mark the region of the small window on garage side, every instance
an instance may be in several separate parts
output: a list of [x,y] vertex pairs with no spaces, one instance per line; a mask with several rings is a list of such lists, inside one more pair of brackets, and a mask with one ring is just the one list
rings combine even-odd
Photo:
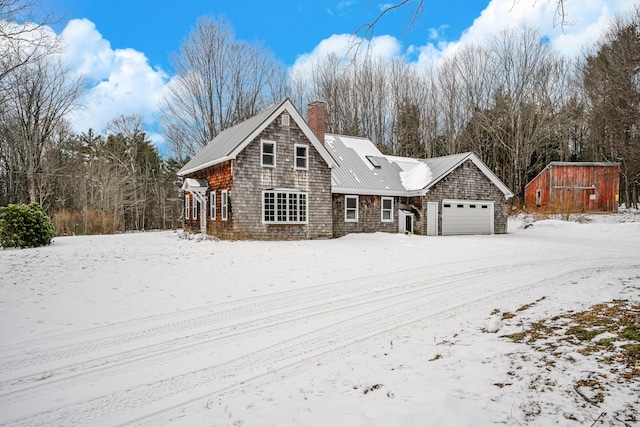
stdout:
[[351,196],[347,195],[345,198],[345,222],[358,222],[358,196]]
[[381,222],[393,222],[393,197],[382,197],[381,202],[382,202],[381,215]]
[[298,170],[306,170],[308,162],[308,145],[303,145],[295,144],[294,149],[295,151],[294,168]]
[[276,143],[273,141],[261,141],[261,166],[266,167],[276,167]]

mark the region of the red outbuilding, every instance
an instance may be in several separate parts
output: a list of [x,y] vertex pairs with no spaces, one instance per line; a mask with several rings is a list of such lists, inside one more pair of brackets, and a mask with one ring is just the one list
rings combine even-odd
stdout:
[[526,185],[524,201],[526,209],[537,209],[555,212],[617,212],[619,196],[619,163],[607,162],[552,162],[530,182]]

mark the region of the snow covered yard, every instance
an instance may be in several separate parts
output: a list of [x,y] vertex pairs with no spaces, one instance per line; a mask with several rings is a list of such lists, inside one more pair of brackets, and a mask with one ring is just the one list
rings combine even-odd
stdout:
[[615,317],[613,324],[637,321],[640,303],[640,213],[628,213],[588,217],[589,223],[544,220],[525,228],[526,218],[513,219],[509,235],[487,236],[428,237],[379,234],[350,236],[333,240],[290,242],[228,242],[181,240],[172,232],[57,238],[51,246],[36,250],[0,250],[0,425],[54,425],[365,426],[593,425],[640,425],[640,381],[638,359],[626,358],[639,340],[630,326],[616,328],[595,318]]

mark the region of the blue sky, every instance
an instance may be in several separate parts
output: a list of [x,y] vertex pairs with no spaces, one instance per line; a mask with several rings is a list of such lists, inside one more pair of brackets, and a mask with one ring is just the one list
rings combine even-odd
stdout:
[[[223,15],[231,21],[239,39],[262,42],[273,51],[279,59],[291,66],[299,55],[310,52],[318,43],[334,34],[350,34],[355,32],[364,24],[372,22],[379,14],[385,2],[378,3],[370,0],[301,1],[285,0],[277,2],[257,1],[201,0],[178,2],[174,0],[48,0],[47,4],[67,17],[56,30],[60,31],[68,20],[85,18],[93,22],[104,38],[110,41],[112,48],[132,48],[145,54],[152,66],[160,66],[170,72],[169,55],[173,52],[177,52],[183,39],[199,17],[210,14],[217,16]],[[426,2],[425,9],[410,33],[406,31],[411,19],[412,4],[385,15],[376,28],[376,35],[391,34],[406,46],[412,43],[422,44],[432,36],[433,29],[439,29],[442,36],[454,40],[458,39],[462,31],[471,26],[474,20],[489,3],[485,0],[435,0]]]
[[[362,25],[372,22],[390,0],[332,0],[328,1],[284,0],[277,2],[230,0],[187,0],[183,2],[164,0],[41,0],[45,6],[66,17],[51,30],[63,36],[67,46],[64,56],[74,73],[88,77],[90,88],[83,100],[83,107],[69,117],[76,132],[83,132],[91,128],[98,132],[104,132],[108,121],[121,114],[141,113],[148,124],[149,136],[160,145],[164,139],[157,125],[158,105],[173,75],[169,59],[171,54],[178,51],[182,42],[199,17],[206,15],[225,16],[234,27],[237,39],[261,42],[292,70],[304,70],[314,59],[332,52],[344,54],[352,36]],[[554,25],[557,0],[424,0],[424,10],[409,33],[409,19],[418,0],[414,0],[407,5],[384,16],[375,29],[376,38],[372,43],[373,54],[385,58],[400,57],[419,66],[436,63],[465,44],[478,42],[504,28],[517,25],[523,21],[540,29],[543,37],[562,55],[577,56],[585,45],[591,44],[600,36],[615,14],[630,11],[636,0],[564,0],[569,25],[562,27]]]

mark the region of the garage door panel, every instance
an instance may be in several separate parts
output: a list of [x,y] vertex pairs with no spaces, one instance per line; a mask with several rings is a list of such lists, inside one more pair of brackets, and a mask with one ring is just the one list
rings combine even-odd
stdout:
[[443,201],[442,218],[442,235],[492,234],[493,230],[493,203],[489,201],[448,200],[447,200]]

